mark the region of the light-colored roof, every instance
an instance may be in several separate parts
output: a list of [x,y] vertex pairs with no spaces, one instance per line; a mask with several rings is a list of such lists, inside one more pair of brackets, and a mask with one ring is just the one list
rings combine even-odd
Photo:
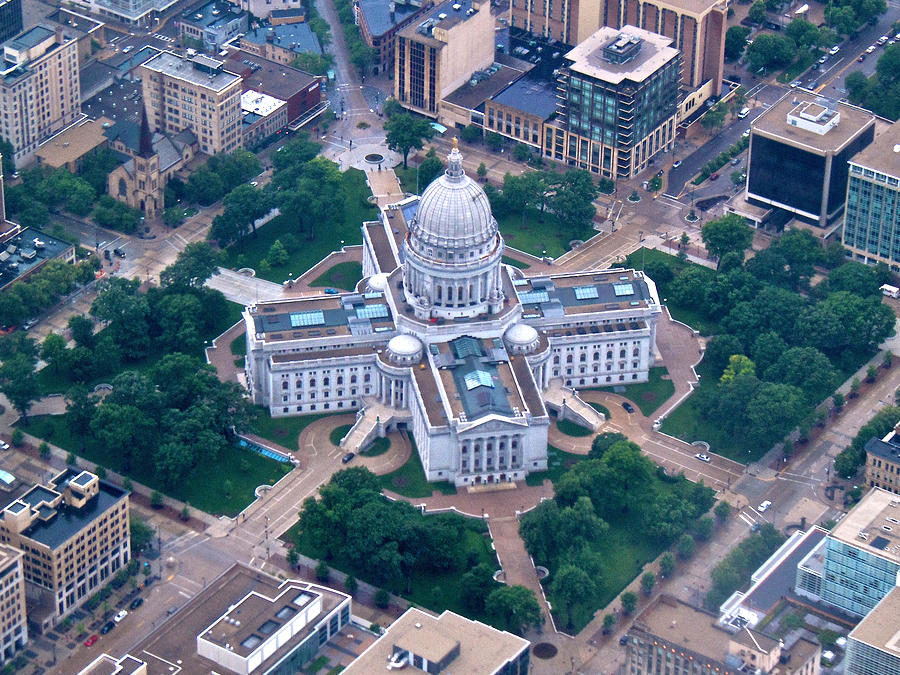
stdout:
[[55,168],[59,168],[77,160],[85,154],[106,142],[106,137],[104,133],[104,124],[112,124],[112,120],[102,117],[95,120],[88,120],[57,135],[39,147],[35,154],[41,164]]
[[537,340],[538,340],[538,333],[533,327],[523,323],[516,323],[507,330],[504,336],[507,341],[516,345],[528,345]]
[[400,334],[392,338],[388,343],[388,350],[399,356],[412,356],[422,351],[423,346],[420,340],[415,336],[407,334]]
[[[565,55],[566,59],[571,62],[569,66],[570,70],[610,84],[617,84],[625,80],[640,82],[646,79],[667,63],[677,57],[679,52],[671,46],[673,39],[632,26],[627,25],[619,29],[608,27],[601,28]],[[622,64],[611,63],[603,58],[603,48],[616,41],[620,34],[641,39],[641,47],[636,57]]]
[[254,113],[264,117],[269,115],[279,108],[280,106],[285,105],[285,101],[279,99],[264,93],[251,90],[247,90],[241,94],[241,107],[243,112],[248,113]]
[[181,80],[197,86],[216,91],[221,91],[241,80],[239,76],[225,70],[215,70],[221,67],[223,62],[200,55],[190,58],[184,58],[174,53],[165,51],[141,65],[141,67],[158,72],[172,78]]
[[428,659],[438,661],[449,656],[458,645],[459,653],[445,665],[445,672],[455,675],[490,675],[518,657],[530,644],[527,640],[447,611],[437,617],[415,608],[411,608],[389,627],[379,639],[343,671],[346,675],[366,675],[383,672],[396,646]]
[[[789,92],[769,109],[753,121],[751,125],[752,132],[770,137],[797,147],[822,154],[829,152],[839,152],[875,121],[874,115],[860,108],[835,101],[811,92],[796,89]],[[788,113],[798,114],[804,104],[816,104],[835,110],[840,116],[840,121],[823,135],[788,123]]]
[[879,172],[884,173],[896,178],[900,178],[900,123],[894,123],[883,133],[877,135],[873,143],[852,158],[850,162]]
[[879,488],[873,488],[831,531],[830,536],[837,540],[865,551],[871,555],[878,556],[900,565],[900,496]]
[[900,587],[896,587],[887,594],[851,632],[849,637],[853,639],[889,653],[896,659],[900,659]]

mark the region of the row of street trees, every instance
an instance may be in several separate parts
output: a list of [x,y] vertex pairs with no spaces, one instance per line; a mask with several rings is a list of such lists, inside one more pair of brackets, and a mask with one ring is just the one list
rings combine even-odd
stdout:
[[100,266],[99,258],[93,257],[71,265],[59,260],[48,261],[44,266],[25,280],[17,283],[0,293],[0,325],[9,326],[19,325],[24,321],[50,307],[79,286],[93,281],[95,272]]
[[346,46],[351,62],[361,75],[365,75],[368,68],[372,65],[376,52],[364,42],[361,36],[360,29],[356,21],[354,3],[349,0],[335,0],[334,4],[338,18],[343,30]]
[[877,114],[895,121],[900,117],[900,44],[888,45],[878,60],[875,73],[869,79],[860,71],[855,71],[846,76],[845,85],[851,102],[871,110]]

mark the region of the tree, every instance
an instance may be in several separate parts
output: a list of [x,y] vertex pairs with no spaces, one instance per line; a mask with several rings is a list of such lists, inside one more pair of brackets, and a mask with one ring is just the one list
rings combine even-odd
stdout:
[[603,622],[603,634],[606,635],[612,632],[612,628],[616,622],[616,618],[614,614],[608,613],[604,615]]
[[766,69],[775,69],[782,68],[790,64],[796,56],[796,46],[790,38],[784,36],[767,33],[760,33],[754,40],[753,44],[747,48],[747,58],[751,69],[755,71]]
[[799,48],[808,49],[812,47],[819,46],[819,30],[816,25],[802,18],[795,18],[789,23],[785,29],[785,35],[794,41]]
[[725,369],[720,379],[720,384],[730,384],[737,377],[741,375],[755,375],[755,366],[754,362],[744,355],[738,354],[734,354],[729,359],[729,364]]
[[460,577],[460,598],[464,606],[471,611],[477,613],[483,612],[486,598],[496,585],[491,568],[486,563],[480,563]]
[[675,569],[675,557],[669,552],[665,552],[660,559],[660,573],[662,577],[669,577]]
[[444,173],[445,167],[432,148],[421,163],[418,168],[419,179],[418,180],[420,187],[427,186],[443,173]]
[[374,601],[376,606],[382,609],[386,609],[389,605],[390,599],[390,595],[385,589],[379,588],[376,592],[374,597]]
[[756,0],[751,6],[748,12],[748,18],[752,23],[761,24],[766,20],[767,10],[765,0]]
[[326,53],[305,52],[298,55],[295,59],[293,65],[298,69],[313,75],[322,76],[326,75],[333,63],[333,55]]
[[356,579],[353,575],[348,575],[345,580],[344,584],[347,591],[351,596],[357,592],[358,588],[358,583]]
[[543,621],[540,608],[533,592],[525,586],[517,585],[510,585],[496,589],[490,593],[485,602],[485,611],[491,619],[491,623],[498,628],[522,635],[530,628],[539,626]]
[[64,364],[68,351],[66,347],[66,341],[61,335],[51,332],[43,341],[41,349],[41,358],[53,367],[54,372],[59,372],[60,366]]
[[149,546],[151,546],[156,533],[153,528],[146,523],[143,519],[131,513],[130,520],[130,532],[132,551],[140,551]]
[[752,30],[746,26],[735,25],[727,29],[725,42],[724,53],[727,60],[732,61],[740,58],[743,53],[746,46],[746,40]]
[[627,436],[618,432],[603,432],[595,437],[591,445],[591,449],[588,455],[589,459],[600,459],[603,455],[611,446],[620,441],[627,441]]
[[77,346],[93,349],[95,344],[94,323],[91,319],[85,316],[78,315],[74,315],[69,318],[67,326],[70,333]]
[[595,584],[585,571],[578,567],[570,564],[561,567],[554,576],[549,589],[553,605],[565,620],[565,624],[570,628],[574,625],[573,618],[573,609],[576,604],[583,601],[585,597],[590,597],[595,592]]
[[727,253],[732,252],[741,253],[749,247],[753,239],[753,230],[746,223],[743,217],[736,214],[728,214],[720,218],[710,221],[703,226],[701,232],[702,239],[707,250],[714,256],[720,259]]
[[731,506],[727,501],[721,500],[716,506],[714,510],[715,516],[722,522],[728,519],[731,512]]
[[36,361],[34,357],[20,352],[6,357],[0,367],[0,390],[9,400],[12,405],[22,417],[23,423],[27,424],[27,414],[33,403],[40,398],[40,387],[35,372]]
[[653,572],[647,571],[641,578],[641,588],[645,596],[649,597],[656,582],[656,576]]
[[723,126],[725,120],[726,110],[725,106],[719,105],[717,104],[708,110],[703,116],[701,120],[701,124],[706,131],[713,131]]
[[729,364],[730,360],[733,355],[739,355],[743,353],[743,347],[739,339],[734,335],[726,333],[722,335],[718,335],[714,337],[708,342],[704,357],[704,361],[717,376],[722,373]]
[[479,178],[483,183],[486,179],[488,171],[486,166],[484,162],[481,162],[478,167],[476,172]]
[[404,112],[395,114],[385,122],[386,139],[389,149],[403,154],[403,169],[407,168],[408,153],[413,149],[422,149],[424,141],[433,137],[434,130],[426,119],[413,116],[409,113]]
[[42,460],[46,460],[50,459],[52,453],[51,448],[49,444],[45,442],[41,442],[39,446],[39,454]]
[[629,615],[634,612],[637,606],[638,598],[637,594],[632,591],[626,591],[621,595],[622,610],[625,615]]
[[330,570],[327,564],[323,559],[317,565],[315,569],[315,575],[317,580],[323,583],[328,582],[330,575]]
[[836,411],[840,411],[845,404],[845,399],[844,395],[839,392],[835,392],[832,397],[833,406]]
[[273,267],[278,267],[287,263],[289,256],[286,250],[280,240],[276,239],[271,246],[266,256],[265,260]]
[[685,532],[678,540],[676,544],[676,550],[679,557],[683,559],[689,559],[694,553],[696,545],[693,536]]
[[[298,565],[300,558],[298,551],[295,547],[291,547],[288,551],[286,555],[286,560],[292,569]],[[349,582],[351,579],[355,582],[352,576],[347,578],[345,584],[349,591]]]
[[849,6],[840,6],[836,3],[828,3],[825,8],[824,16],[827,24],[838,33],[844,35],[848,35],[853,32],[858,24],[853,8]]
[[707,541],[710,537],[712,533],[714,522],[712,518],[708,516],[704,516],[695,522],[693,529],[696,538],[702,541]]
[[200,288],[212,276],[218,273],[219,256],[208,243],[200,241],[188,244],[177,256],[175,262],[164,269],[160,274],[160,283],[164,286],[178,286],[186,288]]

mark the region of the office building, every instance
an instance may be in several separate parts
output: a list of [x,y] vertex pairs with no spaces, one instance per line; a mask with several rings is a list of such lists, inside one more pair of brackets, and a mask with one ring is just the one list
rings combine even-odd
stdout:
[[0,544],[0,665],[4,665],[14,658],[17,653],[24,649],[28,641],[28,635],[24,578],[22,561],[23,552],[7,544]]
[[258,144],[275,135],[287,126],[288,120],[286,102],[266,94],[248,90],[241,95],[243,147],[251,148]]
[[748,176],[745,191],[747,201],[778,208],[820,228],[829,228],[839,221],[845,206],[849,168],[848,161],[873,142],[875,129],[875,117],[867,111],[796,89],[787,94],[752,123],[748,159]]
[[22,0],[2,0],[0,3],[0,42],[6,41],[21,32],[23,28]]
[[111,19],[116,22],[135,27],[151,27],[156,25],[157,19],[161,19],[164,13],[174,5],[177,0],[70,0],[73,6],[80,7],[100,16]]
[[39,25],[3,43],[2,81],[0,81],[0,99],[5,113],[0,121],[0,135],[11,143],[15,150],[14,160],[17,167],[22,167],[30,162],[38,145],[77,120],[80,115],[80,94],[77,40],[67,35],[62,26],[54,29]]
[[240,99],[242,91],[241,77],[224,69],[224,62],[204,56],[182,57],[171,52],[162,52],[138,67],[137,72],[142,82],[143,101],[148,115],[151,130],[173,136],[186,129],[196,136],[201,151],[207,154],[230,153],[242,144]]
[[853,259],[868,263],[884,262],[895,272],[900,272],[900,124],[895,123],[873,143],[850,159],[850,164],[842,242]]
[[351,597],[327,587],[291,579],[280,579],[241,563],[236,563],[205,587],[125,656],[119,659],[107,654],[101,655],[78,675],[120,672],[113,670],[102,670],[101,665],[125,663],[132,669],[124,672],[146,675],[172,675],[172,664],[179,664],[179,671],[188,674],[202,673],[278,675],[298,672],[315,658],[321,647],[351,622]]
[[512,0],[510,8],[510,25],[544,37],[555,39],[570,45],[578,45],[602,27],[620,29],[630,25],[671,38],[672,47],[682,52],[684,62],[681,82],[684,90],[694,91],[709,83],[704,97],[721,94],[721,82],[723,74],[727,3],[721,0],[562,0],[557,3],[534,0]]
[[4,507],[0,515],[0,542],[24,551],[22,563],[26,592],[29,620],[41,633],[54,626],[79,606],[130,560],[129,501],[127,492],[100,479],[93,473],[70,467],[55,477],[46,485],[36,485]]
[[900,588],[893,588],[849,634],[847,642],[844,671],[845,675],[897,675],[900,671]]
[[374,50],[373,74],[385,72],[392,73],[394,67],[396,34],[410,23],[422,12],[423,4],[420,0],[358,0],[355,4],[357,19],[362,39]]
[[756,673],[762,675],[819,675],[821,646],[801,637],[788,637],[784,642],[747,627],[725,629],[719,625],[715,615],[693,607],[671,596],[659,595],[639,614],[627,632],[626,669],[632,675],[651,675],[664,672],[681,672],[696,675],[741,675],[747,673]]
[[319,55],[323,53],[316,35],[306,23],[292,23],[254,28],[240,38],[240,49],[277,63],[292,66],[300,54],[309,53]]
[[558,105],[557,83],[526,77],[517,80],[484,103],[484,126],[487,131],[492,131],[515,141],[526,144],[541,150],[544,136],[544,125],[556,117]]
[[233,4],[248,12],[259,19],[265,20],[271,17],[274,12],[290,11],[295,12],[304,8],[302,0],[233,0]]
[[594,429],[603,420],[568,388],[646,381],[655,356],[655,330],[661,308],[654,283],[640,272],[618,269],[603,272],[530,277],[502,263],[504,244],[482,187],[463,173],[461,153],[455,147],[449,156],[449,169],[418,196],[383,210],[380,221],[363,224],[363,281],[356,292],[258,303],[244,311],[247,340],[245,378],[254,403],[267,407],[272,416],[363,410],[341,445],[354,452],[399,425],[411,430],[429,481],[449,480],[461,485],[515,481],[546,467],[549,409]]
[[440,101],[470,79],[475,72],[487,69],[494,63],[494,22],[490,12],[490,3],[480,3],[470,0],[448,0],[417,16],[414,22],[403,29],[396,35],[396,54],[394,74],[394,96],[404,107],[432,118],[438,117]]
[[675,140],[682,56],[671,44],[671,39],[631,26],[622,29],[602,28],[565,55],[567,65],[559,75],[560,102],[556,119],[544,128],[543,155],[611,178],[631,178],[646,169],[650,160],[659,153],[672,149]]
[[447,610],[437,617],[417,608],[411,608],[386,629],[382,636],[344,670],[347,675],[367,675],[389,669],[409,669],[413,672],[437,674],[445,672],[460,675],[527,675],[529,671],[530,641],[512,634],[466,618]]
[[880,488],[900,495],[900,440],[895,429],[890,431],[883,439],[873,438],[868,441],[865,447],[866,456],[865,477],[866,486]]
[[248,26],[248,14],[225,0],[213,0],[196,6],[183,12],[179,24],[183,46],[218,54],[224,44],[232,39],[240,33],[246,33]]
[[874,487],[833,529],[826,539],[825,572],[822,584],[822,600],[855,617],[864,617],[892,589],[897,585],[900,568],[900,499],[889,491]]

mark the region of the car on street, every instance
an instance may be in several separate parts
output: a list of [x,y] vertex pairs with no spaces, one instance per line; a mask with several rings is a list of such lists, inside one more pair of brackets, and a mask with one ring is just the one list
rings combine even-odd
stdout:
[[866,56],[865,54],[861,54],[857,59],[858,62],[862,62],[865,61]]
[[874,52],[877,48],[877,45],[872,44],[865,51],[866,54],[870,54]]
[[672,168],[679,168],[677,167],[681,166],[682,162],[681,160],[676,160],[674,163],[673,161]]
[[10,446],[7,442],[0,440],[0,450],[9,450]]
[[115,248],[113,251],[114,254],[120,258],[125,258],[126,256],[125,252],[118,248]]
[[355,456],[355,453],[351,452],[345,455],[341,458],[342,463],[346,464],[353,460]]
[[134,46],[133,45],[129,45],[122,49],[122,51],[125,55],[126,54],[130,53],[134,48]]
[[30,319],[24,323],[22,327],[22,329],[27,331],[28,330],[38,323],[38,319]]
[[635,412],[635,410],[633,406],[628,402],[622,402],[622,406],[625,411],[630,414]]
[[750,136],[750,129],[746,129],[742,134],[742,137],[746,138]]
[[100,635],[105,635],[115,628],[115,622],[109,621],[104,624],[100,631]]
[[664,173],[664,171],[665,170],[661,169],[656,173],[656,177],[662,177]]
[[828,51],[829,55],[836,55],[840,50],[840,46],[836,45],[834,46]]
[[87,638],[84,643],[86,647],[89,647],[96,643],[99,639],[99,635],[95,634]]
[[714,173],[710,175],[709,178],[710,181],[714,181],[718,180],[719,176],[719,174],[718,173]]
[[117,623],[121,622],[125,618],[126,618],[128,614],[128,610],[123,609],[118,612],[114,618],[114,622]]
[[140,607],[144,601],[142,597],[137,597],[130,603],[129,608],[132,612],[133,611]]
[[790,84],[791,89],[792,88],[796,88],[799,87],[802,83],[802,81],[798,80],[795,81]]
[[709,463],[711,462],[711,458],[706,454],[702,453],[699,453],[694,455],[695,458],[699,460],[704,462]]
[[761,513],[763,513],[768,510],[772,503],[770,500],[765,500],[757,507],[757,511]]
[[329,287],[324,290],[325,293],[331,295],[336,295],[340,293],[340,291],[334,288]]
[[886,44],[890,38],[890,36],[881,36],[877,41],[878,46],[882,46]]
[[737,115],[738,118],[741,119],[745,118],[749,115],[750,111],[751,110],[747,107],[743,107]]

